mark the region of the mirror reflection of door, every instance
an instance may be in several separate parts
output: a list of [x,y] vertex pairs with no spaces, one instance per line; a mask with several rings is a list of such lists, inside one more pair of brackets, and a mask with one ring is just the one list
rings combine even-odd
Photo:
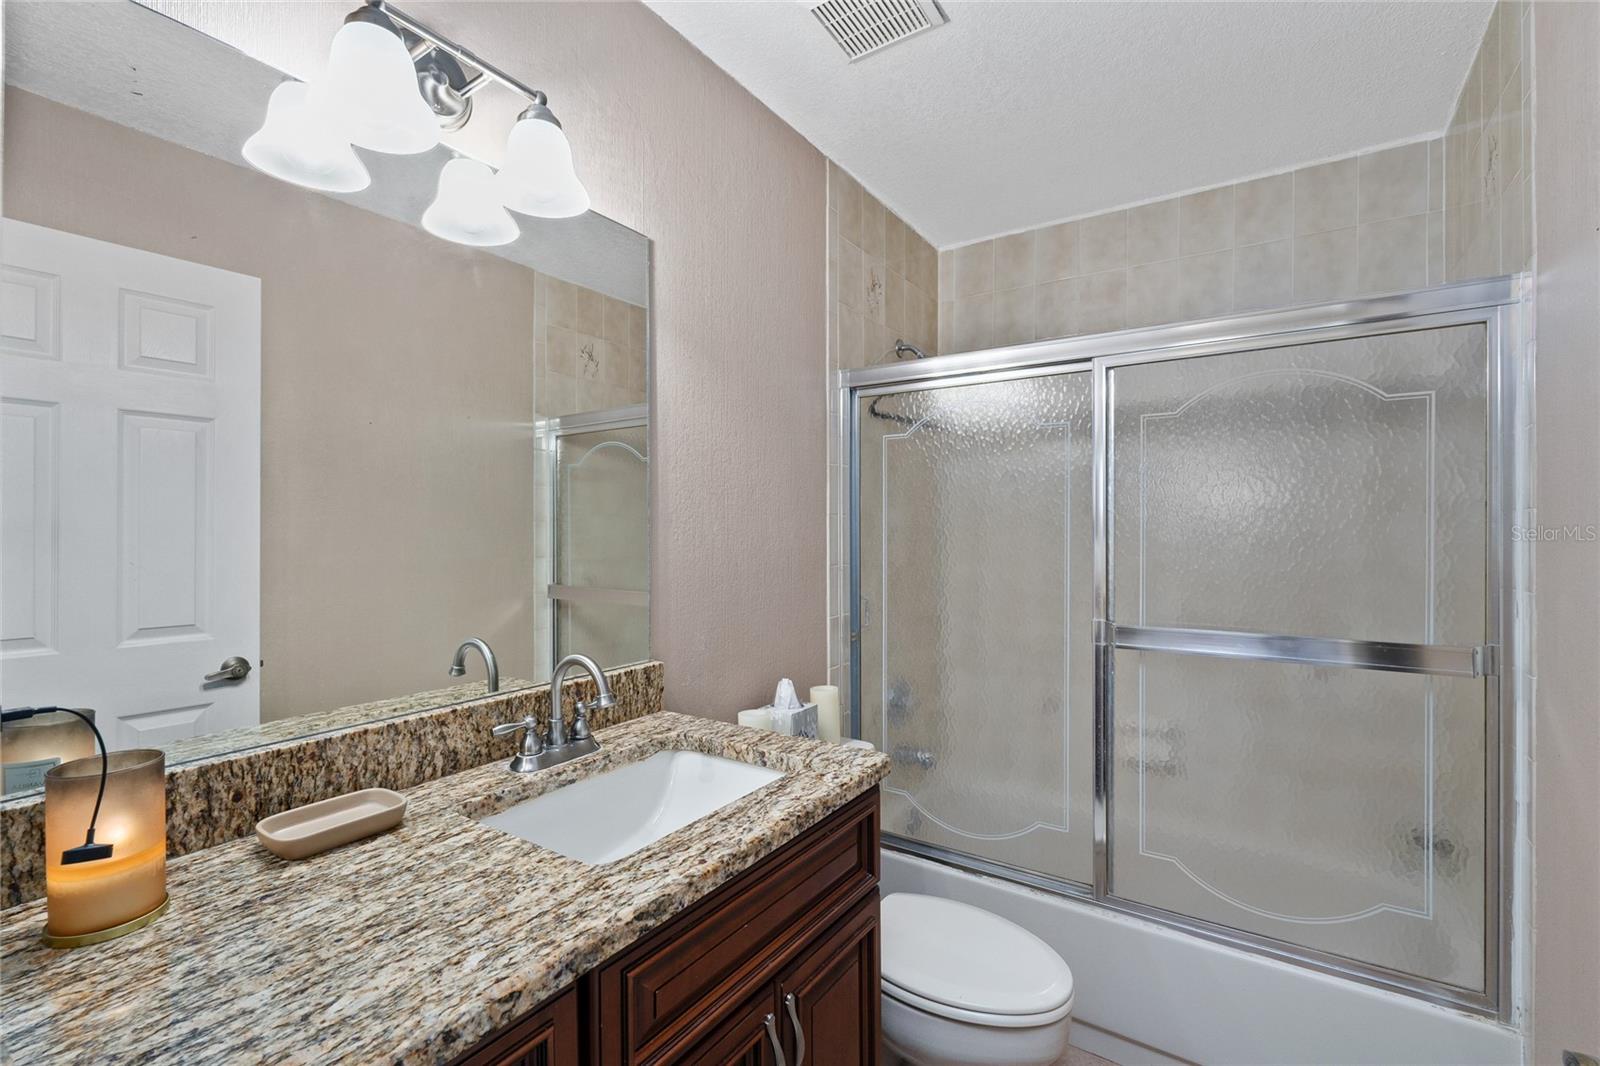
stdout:
[[258,674],[206,681],[234,656],[254,667],[259,662],[260,398],[260,282],[255,278],[7,219],[0,231],[0,393],[4,413],[0,457],[0,561],[0,699],[6,706],[51,705],[92,708],[112,748],[142,747],[259,722]]

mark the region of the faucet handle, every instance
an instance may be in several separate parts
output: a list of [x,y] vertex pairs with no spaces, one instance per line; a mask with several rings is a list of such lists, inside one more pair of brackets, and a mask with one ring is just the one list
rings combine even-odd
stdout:
[[520,750],[511,760],[510,769],[515,772],[527,772],[538,768],[538,757],[545,751],[545,743],[536,718],[530,715],[521,721],[499,724],[492,727],[491,734],[496,737],[513,734],[520,731],[524,734]]
[[575,714],[573,726],[571,732],[571,739],[575,741],[588,739],[591,735],[588,725],[587,718],[587,713],[597,705],[593,703],[587,703],[581,700],[575,700],[574,707]]

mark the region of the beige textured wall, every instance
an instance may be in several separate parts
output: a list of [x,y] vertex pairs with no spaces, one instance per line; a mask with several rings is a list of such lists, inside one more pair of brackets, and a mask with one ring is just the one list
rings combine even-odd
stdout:
[[530,676],[532,661],[532,600],[513,574],[533,574],[533,271],[497,257],[440,241],[416,229],[14,89],[5,92],[5,196],[9,217],[262,278],[262,712],[267,720],[443,686],[450,653],[466,635],[482,635],[496,650],[505,676]]
[[[1534,714],[1534,922],[1533,1015],[1535,1064],[1559,1063],[1564,1048],[1600,1057],[1600,797],[1595,785],[1600,759],[1600,544],[1581,535],[1535,543],[1534,558],[1537,693]],[[1541,526],[1600,525],[1600,5],[1552,2],[1532,5],[1532,56],[1538,82],[1533,104],[1536,235],[1536,517]]]
[[[823,630],[826,517],[824,406],[817,397],[825,374],[825,165],[820,153],[641,4],[417,2],[406,10],[550,93],[596,210],[652,238],[652,654],[666,662],[666,705],[673,710],[726,719],[769,698],[777,676],[790,675],[801,688],[822,681],[826,668]],[[222,4],[216,18],[272,19],[279,4]]]

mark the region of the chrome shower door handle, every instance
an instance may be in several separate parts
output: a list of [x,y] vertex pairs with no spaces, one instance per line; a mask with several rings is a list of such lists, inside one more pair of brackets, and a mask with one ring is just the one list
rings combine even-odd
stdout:
[[781,1046],[781,1042],[776,1031],[776,1019],[774,1014],[769,1012],[765,1017],[764,1022],[765,1029],[774,1052],[776,1066],[787,1066],[787,1062]]
[[218,671],[204,675],[204,682],[208,683],[221,682],[234,682],[241,681],[247,677],[251,670],[250,662],[243,657],[233,656],[225,660],[221,665]]
[[793,993],[787,993],[784,1002],[794,1031],[796,1042],[796,1057],[795,1066],[803,1066],[806,1050],[806,1041],[797,1009],[797,996]]

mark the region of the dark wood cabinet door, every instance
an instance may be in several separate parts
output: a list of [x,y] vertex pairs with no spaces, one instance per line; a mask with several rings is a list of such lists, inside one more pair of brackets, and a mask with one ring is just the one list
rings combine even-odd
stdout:
[[580,1066],[578,997],[575,988],[570,990],[489,1038],[456,1061],[456,1066]]
[[789,1066],[877,1066],[882,1012],[879,987],[879,902],[877,890],[811,948],[778,982],[778,999],[784,1015],[785,1048]]
[[780,1039],[784,1028],[777,1007],[774,987],[769,983],[760,993],[746,1001],[741,1007],[723,1017],[710,1035],[690,1052],[675,1061],[686,1066],[776,1066],[774,1036]]

